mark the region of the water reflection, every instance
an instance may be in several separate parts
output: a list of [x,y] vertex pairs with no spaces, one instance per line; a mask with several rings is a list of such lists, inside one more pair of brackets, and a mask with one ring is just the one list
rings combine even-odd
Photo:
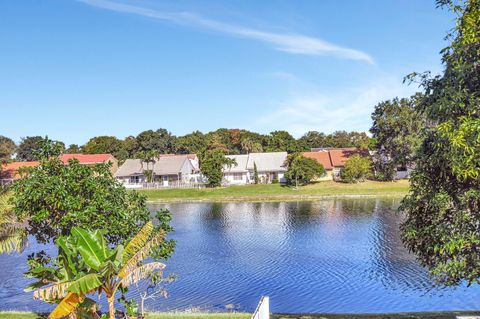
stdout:
[[[169,208],[174,215],[173,224],[176,230],[172,236],[178,241],[176,252],[168,264],[168,270],[178,275],[178,280],[170,286],[170,298],[148,304],[150,309],[165,310],[199,307],[211,310],[224,310],[225,305],[232,304],[243,310],[252,311],[261,295],[270,294],[273,312],[375,312],[477,309],[480,292],[479,287],[448,289],[436,287],[429,278],[427,273],[403,247],[398,229],[402,217],[395,212],[400,201],[393,199],[334,199],[330,200],[307,202],[248,203],[189,203],[152,206],[152,211],[164,207]],[[20,278],[22,269],[13,266],[18,264],[23,265],[26,254],[14,256],[1,257],[0,266],[10,269],[0,274],[0,309],[43,309],[45,305],[30,301],[32,297],[21,292],[26,280],[10,278]]]

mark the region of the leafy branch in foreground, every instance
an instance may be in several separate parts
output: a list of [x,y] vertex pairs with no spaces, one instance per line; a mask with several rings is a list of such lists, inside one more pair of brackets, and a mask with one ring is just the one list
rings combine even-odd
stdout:
[[451,44],[442,51],[444,68],[443,74],[432,78],[422,74],[420,80],[425,92],[418,106],[434,126],[425,129],[423,142],[416,157],[416,167],[411,178],[411,189],[409,195],[403,200],[401,208],[406,215],[406,219],[402,226],[403,240],[407,247],[418,256],[421,263],[428,268],[438,281],[447,285],[459,284],[464,280],[471,284],[480,282],[480,105],[480,0],[460,1],[442,0],[436,2],[440,5],[448,5],[458,16],[456,27],[449,36]]

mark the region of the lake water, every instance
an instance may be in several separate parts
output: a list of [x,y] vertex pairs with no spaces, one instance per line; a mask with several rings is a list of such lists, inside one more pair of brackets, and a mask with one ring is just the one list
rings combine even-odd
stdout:
[[[270,295],[272,312],[304,312],[359,313],[452,310],[474,310],[480,308],[480,289],[477,284],[469,288],[463,286],[452,288],[436,287],[426,272],[401,244],[398,227],[402,217],[395,211],[400,201],[395,199],[334,199],[310,202],[248,203],[192,203],[152,205],[152,211],[165,207],[171,209],[175,231],[171,237],[177,240],[177,247],[173,257],[167,262],[167,273],[175,273],[178,279],[169,286],[170,297],[147,304],[151,310],[195,309],[221,311],[228,305],[242,311],[253,311],[261,295]],[[27,282],[21,275],[26,270],[25,259],[30,252],[38,249],[37,244],[32,243],[23,254],[0,256],[0,310],[11,309],[45,311],[52,308],[41,302],[32,300],[31,294],[22,291]]]

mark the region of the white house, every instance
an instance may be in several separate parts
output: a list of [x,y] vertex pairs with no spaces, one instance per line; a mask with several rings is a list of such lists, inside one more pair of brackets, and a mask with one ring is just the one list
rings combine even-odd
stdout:
[[225,166],[223,170],[224,176],[224,183],[231,185],[240,185],[249,183],[249,173],[247,169],[248,157],[246,153],[241,155],[228,155],[225,157],[235,160],[236,164],[231,166]]
[[242,155],[227,155],[227,157],[236,160],[236,165],[224,167],[224,184],[235,185],[254,183],[254,167],[256,166],[260,184],[261,183],[271,183],[275,181],[282,183],[286,182],[284,175],[286,168],[284,164],[287,154],[286,152],[271,152],[267,153],[253,153]]
[[198,173],[189,158],[186,156],[178,155],[180,156],[162,156],[158,158],[153,162],[147,163],[139,159],[127,159],[119,168],[115,175],[116,178],[120,181],[128,188],[142,188],[147,181],[146,171],[152,171],[153,177],[153,183],[160,187],[167,187],[175,183],[186,183],[196,181]]

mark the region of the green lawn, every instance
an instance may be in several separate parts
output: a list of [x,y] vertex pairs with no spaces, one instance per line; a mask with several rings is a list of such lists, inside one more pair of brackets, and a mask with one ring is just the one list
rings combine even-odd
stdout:
[[[146,316],[147,319],[225,319],[249,319],[251,316],[251,314],[243,313],[153,313]],[[45,315],[38,315],[33,313],[25,312],[0,312],[0,319],[45,319],[48,317]]]
[[[479,312],[434,312],[430,313],[402,313],[380,314],[365,314],[361,315],[349,314],[344,315],[338,314],[307,314],[299,315],[291,314],[285,315],[279,314],[275,314],[270,317],[273,319],[455,319],[457,315],[479,315]],[[147,315],[146,319],[247,319],[251,317],[251,314],[243,313],[155,313]],[[20,312],[0,312],[0,319],[45,319],[46,316],[37,315],[32,313]]]
[[261,185],[254,185],[234,186],[210,189],[165,189],[143,190],[139,191],[146,195],[150,201],[159,201],[208,200],[227,201],[244,200],[251,201],[262,200],[288,200],[311,199],[336,196],[403,196],[408,192],[409,184],[407,180],[392,182],[387,182],[367,181],[362,183],[352,184],[331,181],[319,182],[296,189],[277,184]]

